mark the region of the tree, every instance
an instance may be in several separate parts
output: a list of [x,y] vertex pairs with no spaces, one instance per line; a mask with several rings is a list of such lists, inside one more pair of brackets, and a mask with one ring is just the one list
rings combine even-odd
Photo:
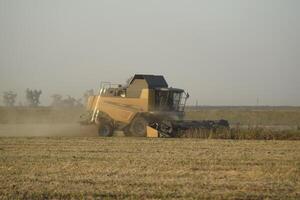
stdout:
[[40,90],[33,90],[27,89],[26,92],[26,98],[29,106],[36,107],[40,104],[40,100],[39,100],[42,93],[42,91]]
[[67,97],[67,98],[62,101],[64,107],[75,107],[76,103],[76,99],[70,96]]
[[3,101],[5,105],[5,106],[12,107],[13,107],[16,101],[17,94],[11,91],[7,91],[3,93]]
[[53,99],[51,105],[51,106],[56,107],[60,107],[62,103],[62,95],[59,94],[55,94],[50,97]]
[[51,96],[53,100],[51,105],[54,107],[79,107],[83,106],[81,102],[81,99],[77,99],[73,97],[69,96],[67,98],[63,98],[62,95],[56,94],[55,94]]

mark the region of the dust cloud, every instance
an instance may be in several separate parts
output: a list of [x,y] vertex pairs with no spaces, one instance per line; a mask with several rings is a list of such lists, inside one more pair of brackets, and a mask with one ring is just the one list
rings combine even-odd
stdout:
[[2,107],[0,110],[0,137],[38,137],[61,136],[74,137],[78,136],[83,137],[97,136],[96,126],[91,125],[83,125],[79,124],[80,116],[84,111],[80,109],[65,109],[39,108],[6,108]]

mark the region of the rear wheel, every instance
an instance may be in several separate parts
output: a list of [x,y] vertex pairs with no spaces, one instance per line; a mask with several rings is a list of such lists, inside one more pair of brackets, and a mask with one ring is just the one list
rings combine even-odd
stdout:
[[104,137],[109,137],[113,135],[113,127],[111,123],[105,120],[104,120],[100,122],[98,129],[98,135]]
[[148,134],[146,134],[147,124],[148,126],[148,121],[143,117],[138,116],[138,117],[133,120],[130,126],[129,130],[132,136],[144,137]]

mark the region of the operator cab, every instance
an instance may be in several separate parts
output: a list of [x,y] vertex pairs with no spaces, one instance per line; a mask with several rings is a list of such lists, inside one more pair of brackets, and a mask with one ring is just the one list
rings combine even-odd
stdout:
[[126,97],[131,98],[140,98],[143,89],[148,89],[153,92],[151,93],[153,100],[154,106],[152,103],[152,109],[155,111],[183,112],[185,107],[186,101],[189,96],[183,91],[185,90],[169,87],[167,83],[163,76],[159,75],[150,75],[136,74],[131,80],[126,90]]
[[185,93],[184,90],[175,88],[158,88],[160,89],[155,89],[155,110],[162,111],[171,111],[180,112],[184,111],[185,104],[188,97]]

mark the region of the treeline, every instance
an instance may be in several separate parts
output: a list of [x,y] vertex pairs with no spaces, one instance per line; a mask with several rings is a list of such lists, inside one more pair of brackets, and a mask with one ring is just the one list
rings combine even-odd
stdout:
[[[12,91],[5,91],[2,96],[2,99],[4,106],[9,107],[21,106],[32,107],[38,107],[41,105],[40,98],[43,93],[42,90],[32,89],[26,89],[25,93],[26,101],[27,102],[23,103],[19,102],[19,105],[16,105],[18,94]],[[65,96],[60,94],[55,94],[51,95],[52,101],[50,105],[52,107],[83,107],[86,103],[88,99],[89,96],[94,95],[94,91],[92,89],[90,90],[86,90],[84,93],[82,98],[76,98],[69,95]]]

